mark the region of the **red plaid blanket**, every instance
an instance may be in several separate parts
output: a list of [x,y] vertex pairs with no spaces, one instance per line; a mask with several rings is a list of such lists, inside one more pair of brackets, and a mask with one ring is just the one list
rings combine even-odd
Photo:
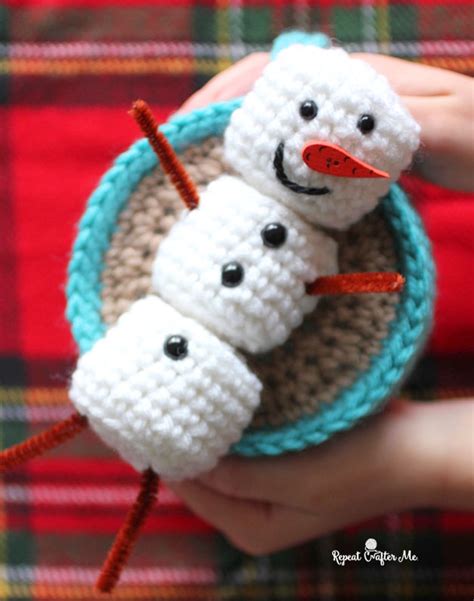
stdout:
[[[102,0],[0,0],[0,413],[0,446],[9,446],[70,413],[65,387],[76,353],[64,315],[65,270],[77,222],[89,194],[114,157],[139,136],[126,112],[133,98],[148,98],[158,117],[164,120],[189,94],[211,76],[254,49],[267,48],[276,33],[287,27],[319,28],[354,50],[380,51],[473,74],[473,5],[467,0],[431,0],[412,2],[333,0],[286,2],[225,2]],[[255,560],[235,551],[205,523],[190,514],[170,492],[164,490],[114,597],[124,599],[224,600],[469,599],[474,596],[472,563],[473,519],[467,514],[427,511],[388,515],[286,552]],[[136,491],[136,474],[112,455],[90,432],[57,451],[8,474],[0,485],[0,600],[93,599],[92,584],[101,561]],[[474,208],[473,199],[409,179],[404,182],[419,208],[433,243],[439,274],[436,326],[429,349],[403,394],[411,398],[434,399],[474,394],[472,366],[474,328],[472,271]],[[363,548],[366,538],[376,538],[380,547],[395,554],[409,547],[421,560],[382,567],[372,563],[337,566],[332,559],[333,548],[349,554]]]

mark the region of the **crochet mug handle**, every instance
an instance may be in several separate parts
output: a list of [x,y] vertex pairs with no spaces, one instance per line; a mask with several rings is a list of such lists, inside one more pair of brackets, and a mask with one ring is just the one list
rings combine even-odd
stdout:
[[312,32],[312,33],[296,30],[292,30],[283,33],[276,37],[272,44],[271,55],[272,60],[284,49],[294,44],[311,45],[323,48],[330,48],[332,44],[330,38],[325,34],[321,32]]

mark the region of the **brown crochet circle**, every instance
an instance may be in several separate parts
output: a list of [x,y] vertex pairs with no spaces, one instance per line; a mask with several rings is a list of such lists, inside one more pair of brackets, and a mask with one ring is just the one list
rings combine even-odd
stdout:
[[[254,417],[252,427],[270,425],[275,426],[294,421],[306,414],[314,414],[321,404],[331,403],[343,389],[351,385],[359,373],[368,368],[372,357],[379,353],[383,339],[387,336],[389,325],[395,316],[399,294],[324,297],[316,309],[292,335],[284,345],[264,355],[245,355],[249,365],[264,384],[261,404]],[[173,187],[158,167],[143,179],[129,199],[127,206],[122,212],[105,258],[105,265],[102,275],[102,316],[106,324],[113,324],[132,302],[151,291],[151,267],[158,246],[183,209],[183,205]],[[340,272],[397,270],[397,255],[390,229],[381,212],[376,210],[346,232],[332,233],[339,243],[339,264]],[[191,177],[201,189],[209,182],[228,170],[223,161],[221,139],[211,138],[201,144],[189,147],[182,155],[182,160]]]

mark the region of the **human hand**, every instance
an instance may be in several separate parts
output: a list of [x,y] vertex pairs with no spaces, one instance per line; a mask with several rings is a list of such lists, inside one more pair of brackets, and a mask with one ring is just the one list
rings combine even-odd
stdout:
[[196,513],[219,529],[239,548],[251,554],[263,554],[283,549],[377,515],[409,508],[431,506],[459,509],[474,509],[473,441],[472,436],[474,422],[473,399],[428,403],[396,402],[383,413],[369,419],[352,430],[338,435],[319,446],[305,451],[272,458],[247,459],[232,457],[226,458],[213,470],[199,480],[168,484]]
[[255,81],[261,74],[263,70],[270,60],[270,54],[263,52],[255,52],[238,61],[230,67],[219,73],[215,76],[186,100],[180,108],[178,113],[184,113],[206,105],[210,103],[222,101],[241,96],[249,92]]
[[[367,62],[386,77],[407,108],[421,127],[421,146],[413,165],[413,172],[434,183],[454,189],[470,191],[474,190],[474,84],[471,78],[457,73],[382,55],[354,54],[353,56]],[[216,76],[186,101],[179,111],[185,112],[207,104],[240,96],[248,92],[270,59],[268,53],[256,53],[248,56]]]

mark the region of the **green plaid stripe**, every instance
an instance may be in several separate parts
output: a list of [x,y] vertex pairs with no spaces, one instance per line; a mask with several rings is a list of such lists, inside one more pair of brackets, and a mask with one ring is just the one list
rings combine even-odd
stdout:
[[473,40],[474,7],[471,2],[393,2],[347,2],[335,0],[312,6],[303,2],[295,4],[277,3],[236,3],[234,8],[223,2],[194,4],[125,6],[99,6],[92,9],[52,6],[47,9],[17,5],[13,8],[0,4],[0,40],[4,42],[91,42],[99,40],[112,43],[116,41],[144,41],[155,40],[174,42],[221,43],[244,42],[248,44],[268,45],[281,30],[293,28],[319,29],[341,42],[447,40]]

